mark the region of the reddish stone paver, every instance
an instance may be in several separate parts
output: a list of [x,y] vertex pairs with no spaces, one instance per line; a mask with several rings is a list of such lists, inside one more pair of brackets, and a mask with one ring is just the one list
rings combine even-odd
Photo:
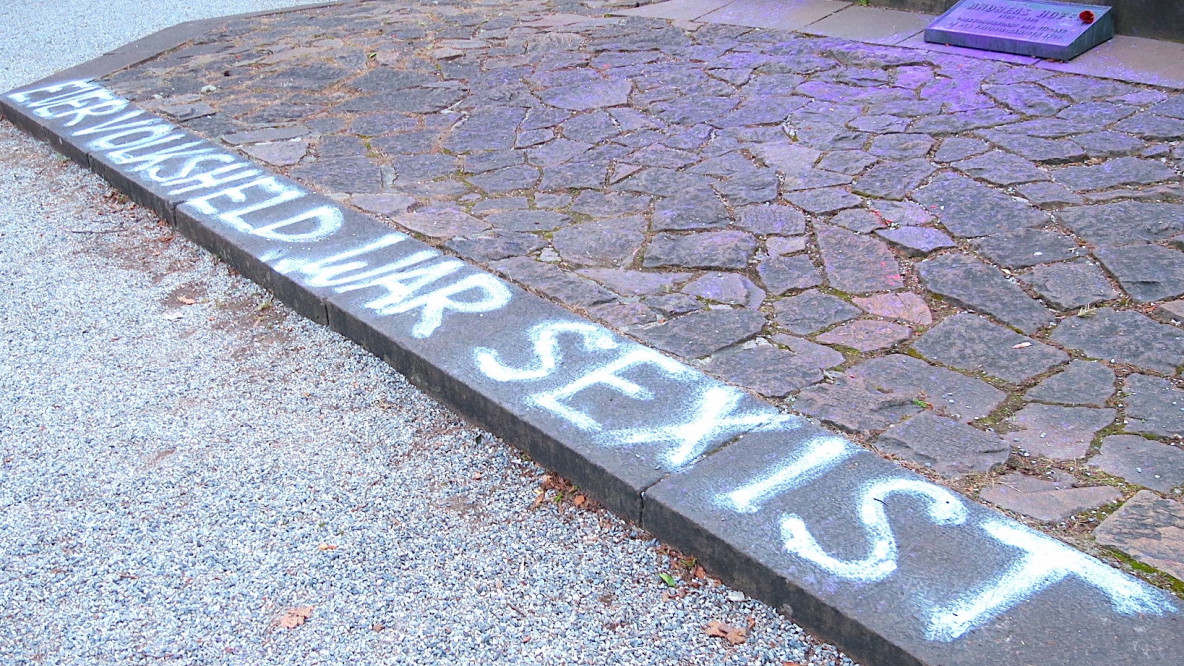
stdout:
[[1143,490],[1116,512],[1107,518],[1094,532],[1100,544],[1114,547],[1179,579],[1184,580],[1184,503],[1161,497],[1150,491]]

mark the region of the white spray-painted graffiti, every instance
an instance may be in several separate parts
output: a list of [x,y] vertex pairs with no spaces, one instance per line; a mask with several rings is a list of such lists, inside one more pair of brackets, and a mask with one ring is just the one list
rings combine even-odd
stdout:
[[[487,377],[499,382],[544,382],[555,374],[565,356],[560,343],[562,334],[579,336],[577,350],[607,358],[560,386],[542,387],[525,398],[526,402],[545,409],[583,430],[601,434],[602,441],[609,446],[628,446],[643,445],[660,447],[659,459],[667,470],[679,469],[692,462],[712,446],[729,440],[737,435],[756,430],[788,430],[798,427],[801,420],[766,405],[750,406],[741,410],[742,392],[709,379],[704,375],[649,348],[621,340],[601,327],[582,323],[561,321],[537,324],[528,333],[536,359],[529,365],[517,369],[505,364],[496,350],[480,347],[473,352],[476,365]],[[660,412],[674,415],[677,420],[668,423],[609,429],[586,412],[571,404],[579,394],[593,387],[604,386],[636,401],[654,401],[655,392],[626,375],[647,367],[659,370],[659,375],[684,387],[676,400],[684,401],[682,406],[671,410],[667,404]]]
[[848,458],[859,453],[867,453],[864,449],[855,446],[842,437],[814,437],[796,447],[791,458],[779,466],[775,466],[749,484],[715,498],[718,506],[740,513],[756,513],[764,502],[788,490],[808,483],[818,478]]
[[[1067,577],[1074,576],[1104,593],[1115,611],[1124,615],[1148,614],[1157,615],[1177,612],[1177,607],[1166,593],[1128,576],[1056,540],[1012,522],[993,517],[980,520],[976,527],[994,540],[1024,553],[1008,568],[991,579],[955,594],[950,604],[925,610],[924,634],[930,641],[953,642]],[[861,486],[859,518],[871,542],[869,555],[857,560],[840,560],[827,552],[812,533],[803,517],[791,514],[780,517],[780,527],[784,550],[839,579],[856,584],[869,584],[889,580],[898,567],[898,546],[886,512],[889,495],[899,495],[927,503],[928,520],[939,526],[972,528],[971,514],[961,498],[948,490],[917,478],[886,477],[873,479]],[[766,502],[776,495],[817,482],[862,449],[840,438],[818,438],[806,442],[776,469],[737,489],[716,495],[715,505],[740,513],[752,513],[761,509],[757,502]],[[917,599],[929,599],[934,595],[918,591]]]
[[307,285],[340,293],[373,289],[380,293],[362,306],[384,316],[419,311],[419,316],[409,331],[414,338],[427,338],[440,328],[447,313],[483,313],[503,308],[512,297],[505,283],[425,246],[393,259],[386,257],[371,267],[373,253],[411,239],[403,234],[392,234],[350,250],[317,260],[284,259],[290,245],[309,245],[329,238],[341,230],[345,220],[339,206],[327,204],[301,206],[300,201],[311,194],[308,190],[265,173],[255,165],[188,134],[167,121],[149,115],[98,85],[85,81],[71,81],[11,94],[8,98],[29,108],[36,117],[60,122],[74,136],[84,139],[87,149],[101,154],[128,173],[160,185],[169,196],[186,195],[182,203],[238,232],[284,245],[265,253],[264,261],[275,261],[277,271],[302,277]]
[[932,640],[952,641],[1055,584],[1071,576],[1084,581],[1107,596],[1113,609],[1120,614],[1131,616],[1142,613],[1157,615],[1176,612],[1176,606],[1165,593],[1130,577],[1058,541],[1014,523],[991,518],[979,524],[982,530],[997,540],[1022,552],[1013,565],[977,589],[971,590],[956,598],[952,604],[936,609],[930,616],[925,635]]
[[[322,203],[301,204],[311,193],[131,105],[101,86],[85,81],[70,81],[9,94],[8,99],[30,110],[34,117],[53,121],[128,174],[140,177],[230,230],[275,244],[261,253],[261,261],[306,287],[338,294],[364,292],[361,307],[382,316],[419,312],[407,325],[410,337],[423,340],[439,331],[447,316],[496,312],[510,304],[513,293],[504,282],[395,231],[346,245],[335,240],[345,223],[341,208]],[[542,321],[528,329],[525,351],[534,357],[517,364],[506,361],[512,355],[486,346],[473,349],[474,366],[491,381],[530,389],[514,393],[524,405],[543,410],[589,434],[606,447],[647,447],[663,470],[687,469],[712,448],[752,432],[788,432],[802,427],[803,420],[751,399],[687,366],[587,322]],[[951,594],[910,588],[910,592],[924,607],[921,634],[931,641],[952,642],[1068,578],[1078,579],[1101,591],[1116,613],[1161,615],[1178,611],[1169,596],[1059,542],[983,511],[970,511],[958,495],[921,479],[896,475],[871,477],[859,484],[857,516],[869,544],[858,559],[841,559],[830,552],[809,527],[815,516],[779,515],[774,522],[783,552],[832,578],[858,585],[887,584],[899,579],[900,546],[890,523],[888,510],[900,502],[923,502],[928,520],[942,529],[970,530],[961,536],[993,541],[1019,553],[1002,572]],[[824,483],[828,475],[871,453],[839,436],[818,436],[788,447],[785,458],[737,487],[711,498],[717,508],[742,516],[761,516],[778,496]],[[650,405],[644,416],[610,424],[585,397],[596,389]],[[332,252],[317,250],[322,240],[336,243]]]
[[[334,206],[324,205],[305,210],[287,218],[258,226],[251,225],[247,218],[251,215],[303,197],[304,193],[300,189],[281,182],[276,178],[268,176],[188,199],[185,203],[201,213],[214,216],[220,221],[243,233],[287,243],[303,243],[325,238],[338,231],[343,223],[343,216],[340,210]],[[233,204],[246,204],[241,206],[221,208],[213,202],[222,198]],[[308,222],[312,222],[312,226],[296,232],[280,231],[293,226],[308,227]],[[263,198],[251,203],[252,188],[256,189]]]
[[[364,245],[315,260],[285,258],[283,251],[263,256],[279,273],[299,278],[302,283],[314,288],[327,288],[337,293],[376,289],[381,293],[361,306],[380,315],[391,315],[420,310],[420,316],[409,332],[416,338],[429,338],[442,324],[446,313],[484,313],[499,310],[510,302],[512,295],[506,284],[491,275],[473,271],[463,262],[416,243],[405,234],[391,233]],[[379,255],[380,261],[372,263],[365,257],[406,242],[412,246],[406,255],[390,258],[389,252]],[[458,272],[468,275],[421,294],[422,289]]]
[[872,542],[871,553],[861,560],[841,560],[827,553],[810,532],[803,518],[790,514],[781,519],[781,532],[785,550],[813,563],[834,575],[845,579],[867,583],[885,579],[897,569],[898,548],[885,509],[886,500],[890,494],[912,495],[929,501],[928,517],[937,525],[959,525],[965,522],[968,516],[966,508],[954,494],[947,490],[921,480],[896,478],[873,481],[864,488],[860,505],[860,518]]
[[130,103],[99,86],[88,81],[71,81],[12,94],[8,98],[31,109],[37,117],[49,119],[63,119],[65,127],[74,127],[89,117],[106,116],[123,111]]
[[789,430],[800,427],[801,419],[769,407],[739,410],[744,394],[738,390],[707,380],[712,383],[702,388],[688,418],[678,422],[655,426],[623,429],[614,432],[613,436],[628,444],[657,441],[668,441],[672,446],[661,455],[669,469],[679,469],[694,461],[713,443],[725,442],[747,432]]
[[[534,326],[528,333],[535,359],[517,368],[506,363],[498,351],[484,347],[474,350],[475,365],[486,376],[498,382],[535,383],[543,385],[524,397],[525,402],[545,409],[585,431],[599,433],[607,446],[645,445],[661,447],[657,457],[670,472],[685,467],[711,446],[745,433],[798,428],[801,420],[769,408],[733,414],[743,394],[646,348],[621,340],[597,325],[572,322],[548,322]],[[1033,597],[1057,581],[1072,575],[1099,589],[1112,600],[1115,612],[1163,614],[1177,609],[1164,593],[1125,575],[1050,538],[998,519],[981,523],[981,534],[1026,553],[1017,563],[997,577],[960,593],[950,607],[927,611],[923,634],[932,641],[950,642]],[[861,585],[889,580],[898,569],[899,549],[886,508],[894,497],[925,503],[927,519],[937,526],[971,528],[971,513],[959,495],[919,478],[877,477],[865,482],[860,492],[858,517],[870,543],[865,557],[845,561],[827,552],[809,528],[805,517],[789,514],[778,520],[783,550],[837,578]],[[791,448],[787,458],[750,482],[714,498],[715,505],[740,514],[758,514],[770,500],[784,493],[819,481],[846,461],[869,452],[839,436],[814,437]],[[680,394],[682,407],[654,410],[679,415],[677,423],[607,430],[600,422],[571,403],[579,393],[593,386],[606,386],[633,400],[653,401],[654,391],[621,373],[644,365],[658,368],[665,379],[687,382],[688,390]],[[547,385],[563,366],[581,368],[575,379],[567,377],[559,387]],[[563,337],[577,338],[564,351]],[[589,357],[581,364],[578,355]]]

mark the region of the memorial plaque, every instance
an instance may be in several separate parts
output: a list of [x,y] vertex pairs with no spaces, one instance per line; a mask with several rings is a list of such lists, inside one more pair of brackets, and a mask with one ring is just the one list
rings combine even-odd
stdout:
[[1069,60],[1114,36],[1114,18],[1110,7],[1031,0],[962,0],[948,11],[939,17],[925,30],[924,39],[928,42],[1024,55],[1057,60]]

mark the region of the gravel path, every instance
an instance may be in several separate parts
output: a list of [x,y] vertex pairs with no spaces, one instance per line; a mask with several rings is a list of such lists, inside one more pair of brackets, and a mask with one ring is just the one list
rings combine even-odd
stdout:
[[[272,302],[260,290],[49,149],[0,122],[0,303],[0,508],[0,662],[9,663],[681,663],[849,663],[768,609],[707,580],[668,589],[657,574],[678,573],[656,543],[610,515],[549,501],[531,511],[544,472],[505,444],[464,424],[364,351]],[[735,647],[703,630],[713,620],[748,629],[748,641]]]
[[[205,0],[198,2],[186,0],[153,0],[147,3],[139,0],[53,0],[49,2],[20,2],[14,0],[0,3],[0,26],[4,26],[0,43],[0,92],[28,83],[81,62],[94,58],[112,49],[178,23],[239,13],[277,9],[304,4],[314,4],[314,0]],[[324,4],[335,0],[318,0],[315,4]]]

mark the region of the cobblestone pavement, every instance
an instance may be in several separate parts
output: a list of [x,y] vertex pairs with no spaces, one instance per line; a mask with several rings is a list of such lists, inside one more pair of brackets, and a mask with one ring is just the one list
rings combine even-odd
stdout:
[[521,2],[364,3],[234,22],[200,40],[109,79],[116,92],[607,325],[845,432],[887,456],[1088,550],[1130,564],[1155,583],[1183,591],[1184,387],[1176,372],[1184,362],[1184,94],[967,57],[732,26],[606,16],[634,2]]

